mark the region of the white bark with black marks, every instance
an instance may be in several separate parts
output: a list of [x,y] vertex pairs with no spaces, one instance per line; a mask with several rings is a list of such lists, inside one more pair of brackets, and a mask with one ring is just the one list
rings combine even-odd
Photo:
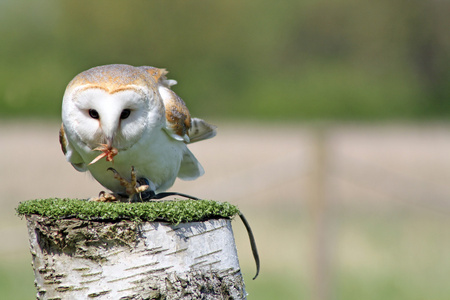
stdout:
[[27,219],[34,272],[38,299],[191,299],[246,299],[246,294],[243,279],[240,269],[230,219],[213,219],[201,222],[182,223],[178,225],[169,224],[165,222],[147,222],[137,223],[126,220],[110,222],[100,221],[86,221],[75,219],[52,220],[41,216],[31,215]]

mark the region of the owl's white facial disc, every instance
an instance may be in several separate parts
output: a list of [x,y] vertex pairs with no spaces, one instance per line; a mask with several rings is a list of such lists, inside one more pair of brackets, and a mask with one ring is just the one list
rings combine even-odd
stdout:
[[148,106],[152,102],[148,100],[149,95],[134,89],[128,89],[116,92],[111,94],[102,89],[96,88],[89,88],[74,93],[72,99],[66,103],[67,107],[63,107],[63,111],[67,116],[62,117],[71,120],[72,128],[79,140],[88,146],[92,149],[99,146],[99,144],[107,144],[118,149],[119,151],[130,147],[140,139],[147,125],[149,118],[149,114],[155,113]]

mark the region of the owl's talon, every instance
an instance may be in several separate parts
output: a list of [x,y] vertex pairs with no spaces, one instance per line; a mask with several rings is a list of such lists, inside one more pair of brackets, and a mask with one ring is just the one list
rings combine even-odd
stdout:
[[141,193],[145,191],[149,188],[149,185],[143,185],[139,184],[136,178],[136,173],[133,165],[131,168],[131,181],[124,179],[114,168],[110,168],[106,169],[114,173],[114,178],[118,180],[123,187],[125,187],[126,192],[128,196],[128,202],[132,202],[135,195],[139,195],[139,198],[142,202],[142,198]]
[[89,199],[89,201],[102,202],[115,202],[119,200],[115,195],[104,192],[106,191],[101,191],[98,197],[93,197]]

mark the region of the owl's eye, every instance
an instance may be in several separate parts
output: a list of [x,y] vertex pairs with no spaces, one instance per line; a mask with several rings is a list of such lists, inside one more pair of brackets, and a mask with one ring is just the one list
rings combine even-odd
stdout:
[[125,119],[129,117],[131,112],[131,110],[129,109],[124,109],[121,113],[120,117],[121,119]]
[[99,113],[94,109],[89,109],[89,114],[91,118],[95,119],[99,119]]

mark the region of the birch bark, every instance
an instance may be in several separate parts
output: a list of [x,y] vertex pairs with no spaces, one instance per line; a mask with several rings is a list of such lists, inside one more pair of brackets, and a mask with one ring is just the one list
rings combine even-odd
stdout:
[[54,220],[35,215],[29,215],[27,221],[38,299],[211,299],[247,299],[242,275],[240,268],[230,219],[213,219],[201,222],[182,223],[175,225],[164,222],[147,222],[137,223],[126,220],[109,222],[101,221],[85,221],[77,219]]

